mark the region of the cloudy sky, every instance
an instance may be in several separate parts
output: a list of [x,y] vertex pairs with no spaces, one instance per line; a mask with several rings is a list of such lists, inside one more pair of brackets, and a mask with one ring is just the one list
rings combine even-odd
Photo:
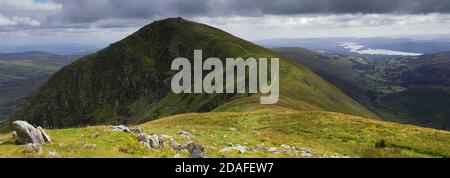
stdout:
[[450,34],[450,1],[446,0],[0,0],[0,44],[56,44],[60,43],[69,44],[75,43],[88,44],[107,44],[118,40],[130,34],[144,25],[163,18],[180,16],[192,20],[208,24],[225,30],[240,37],[250,40],[257,40],[275,38],[341,37],[365,37],[386,36],[390,37]]

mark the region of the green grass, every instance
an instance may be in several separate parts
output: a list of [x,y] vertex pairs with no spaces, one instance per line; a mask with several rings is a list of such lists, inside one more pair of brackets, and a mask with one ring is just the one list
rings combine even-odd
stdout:
[[[450,132],[374,120],[336,113],[324,112],[305,112],[274,110],[265,110],[257,112],[242,112],[238,113],[224,112],[197,114],[186,114],[167,117],[140,125],[148,133],[173,136],[176,141],[181,144],[186,141],[176,133],[183,130],[191,132],[191,139],[197,143],[205,145],[208,157],[299,157],[298,155],[281,153],[277,154],[259,150],[254,150],[241,154],[235,152],[219,153],[228,143],[239,144],[250,147],[263,143],[267,147],[278,147],[283,144],[299,147],[306,147],[320,154],[332,155],[336,153],[353,157],[450,157]],[[170,148],[164,148],[160,150],[149,150],[138,144],[135,134],[111,131],[107,126],[53,130],[48,131],[54,143],[43,145],[44,156],[26,154],[24,146],[12,145],[10,134],[0,134],[0,157],[47,157],[47,152],[56,151],[63,157],[127,157],[131,158],[146,157],[173,157],[177,152]],[[96,144],[95,148],[86,147],[85,144]],[[181,157],[186,157],[188,153],[181,153]],[[238,131],[230,131],[230,128],[236,128]],[[384,142],[381,148],[380,142]],[[64,146],[59,145],[64,142]]]

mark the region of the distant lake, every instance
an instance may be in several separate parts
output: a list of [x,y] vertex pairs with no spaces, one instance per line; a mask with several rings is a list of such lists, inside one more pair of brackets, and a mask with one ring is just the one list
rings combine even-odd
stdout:
[[414,53],[398,51],[388,50],[382,49],[378,49],[364,48],[366,47],[357,43],[351,42],[343,42],[339,45],[342,47],[349,50],[350,52],[354,52],[359,54],[378,55],[391,55],[410,56],[418,56],[423,55],[420,53]]

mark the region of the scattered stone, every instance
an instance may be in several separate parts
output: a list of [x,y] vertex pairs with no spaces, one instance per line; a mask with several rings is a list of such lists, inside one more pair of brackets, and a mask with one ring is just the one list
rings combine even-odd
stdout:
[[40,144],[30,143],[29,142],[26,146],[26,151],[27,153],[36,154],[39,156],[43,154],[43,150]]
[[310,150],[310,149],[302,147],[302,148],[299,149],[300,151],[308,153],[312,153],[314,152]]
[[36,127],[38,128],[36,129],[40,131],[45,142],[51,143],[51,139],[49,135],[46,133],[44,129],[39,126],[40,127]]
[[61,147],[65,147],[65,145],[66,144],[62,143],[57,144]]
[[173,158],[180,158],[181,155],[180,154],[176,154],[176,156],[175,154]]
[[236,145],[238,146],[234,147],[234,149],[238,150],[240,154],[244,154],[248,149],[248,147],[240,145]]
[[185,135],[181,135],[181,137],[185,140],[191,140],[190,136]]
[[332,155],[330,156],[326,154],[323,154],[319,157],[322,158],[352,158],[349,156],[345,156],[337,154]]
[[27,143],[41,144],[45,143],[45,141],[42,135],[41,131],[40,131],[28,123],[24,121],[16,121],[12,123],[12,126],[15,132],[16,142],[19,144],[29,144]]
[[141,134],[137,137],[137,138],[139,142],[149,142],[148,135],[144,133],[143,133]]
[[97,147],[96,144],[84,144],[83,147],[85,148],[92,149]]
[[158,135],[150,135],[152,136],[148,136],[148,140],[150,141],[150,146],[153,148],[158,149],[162,146],[160,145],[159,144],[159,139]]
[[132,133],[132,131],[127,127],[123,125],[118,125],[120,126],[110,126],[110,130],[111,129],[114,131],[120,131],[128,133]]
[[229,128],[229,131],[236,131],[238,129],[234,128]]
[[267,151],[273,153],[277,152],[278,150],[278,148],[274,147],[270,147],[272,148],[268,148]]
[[170,139],[169,143],[169,147],[170,145],[173,149],[178,150],[179,150],[179,151],[183,149],[182,146],[177,143],[174,139]]
[[232,150],[236,150],[241,154],[243,154],[249,150],[249,148],[245,146],[240,145],[236,145],[235,147],[230,146],[222,149],[218,152],[222,153],[231,152]]
[[177,133],[179,134],[177,135],[183,135],[190,136],[190,133],[186,131],[181,131]]
[[231,143],[227,143],[228,148],[229,147],[233,147],[233,144]]
[[299,155],[302,157],[312,157],[313,155],[314,154],[303,152]]
[[130,128],[131,132],[138,134],[144,133],[144,130],[143,129],[139,127],[136,127],[131,129]]
[[190,140],[185,143],[186,144],[181,145],[181,149],[183,150],[187,150],[189,145],[194,143],[194,142]]
[[141,133],[137,138],[140,144],[147,146],[148,148],[159,149],[162,147],[164,147],[164,138],[155,134],[150,136],[146,135],[145,133]]
[[217,149],[215,147],[211,146],[207,146],[208,149]]
[[47,156],[48,155],[50,157],[60,157],[59,153],[55,152],[48,152]]
[[188,147],[186,147],[189,152],[189,158],[206,158],[205,150],[203,145],[192,143],[191,143],[186,146]]
[[187,140],[191,140],[190,135],[190,133],[186,131],[181,131],[177,133],[184,139]]
[[265,148],[264,144],[258,144],[255,146],[255,149],[260,150],[266,149]]
[[148,138],[150,142],[150,146],[155,149],[159,149],[161,147],[159,137],[158,135],[150,135],[152,136],[148,136]]
[[228,147],[224,148],[219,151],[220,153],[224,153],[231,152],[233,149],[233,147]]
[[287,150],[291,150],[293,148],[291,146],[287,145],[283,144],[285,145],[281,145],[280,148],[283,149]]

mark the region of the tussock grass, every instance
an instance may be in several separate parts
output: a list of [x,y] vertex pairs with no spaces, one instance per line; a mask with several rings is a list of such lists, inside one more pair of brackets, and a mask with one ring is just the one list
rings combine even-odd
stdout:
[[[450,157],[450,132],[394,123],[380,121],[342,114],[329,112],[304,112],[281,110],[264,110],[256,112],[236,112],[197,113],[178,115],[164,118],[139,125],[149,134],[172,135],[177,142],[182,144],[187,142],[176,133],[183,130],[190,132],[192,141],[205,145],[207,157],[298,157],[298,155],[280,153],[276,154],[258,150],[251,150],[242,155],[235,151],[224,153],[218,152],[230,143],[235,145],[239,144],[249,147],[262,143],[267,147],[278,147],[284,143],[299,148],[303,147],[308,148],[318,153],[331,155],[336,153],[353,157]],[[48,131],[54,142],[43,146],[44,156],[26,154],[24,146],[12,145],[10,134],[0,134],[0,157],[47,157],[47,152],[56,151],[63,157],[127,157],[131,158],[150,157],[170,158],[179,153],[168,147],[158,150],[150,150],[138,144],[135,134],[111,131],[107,126],[53,130]],[[96,148],[88,147],[87,144],[96,144]],[[180,153],[180,157],[187,157],[187,153]],[[381,140],[383,140],[384,147],[379,147]],[[236,131],[230,131],[230,128],[236,128]]]

